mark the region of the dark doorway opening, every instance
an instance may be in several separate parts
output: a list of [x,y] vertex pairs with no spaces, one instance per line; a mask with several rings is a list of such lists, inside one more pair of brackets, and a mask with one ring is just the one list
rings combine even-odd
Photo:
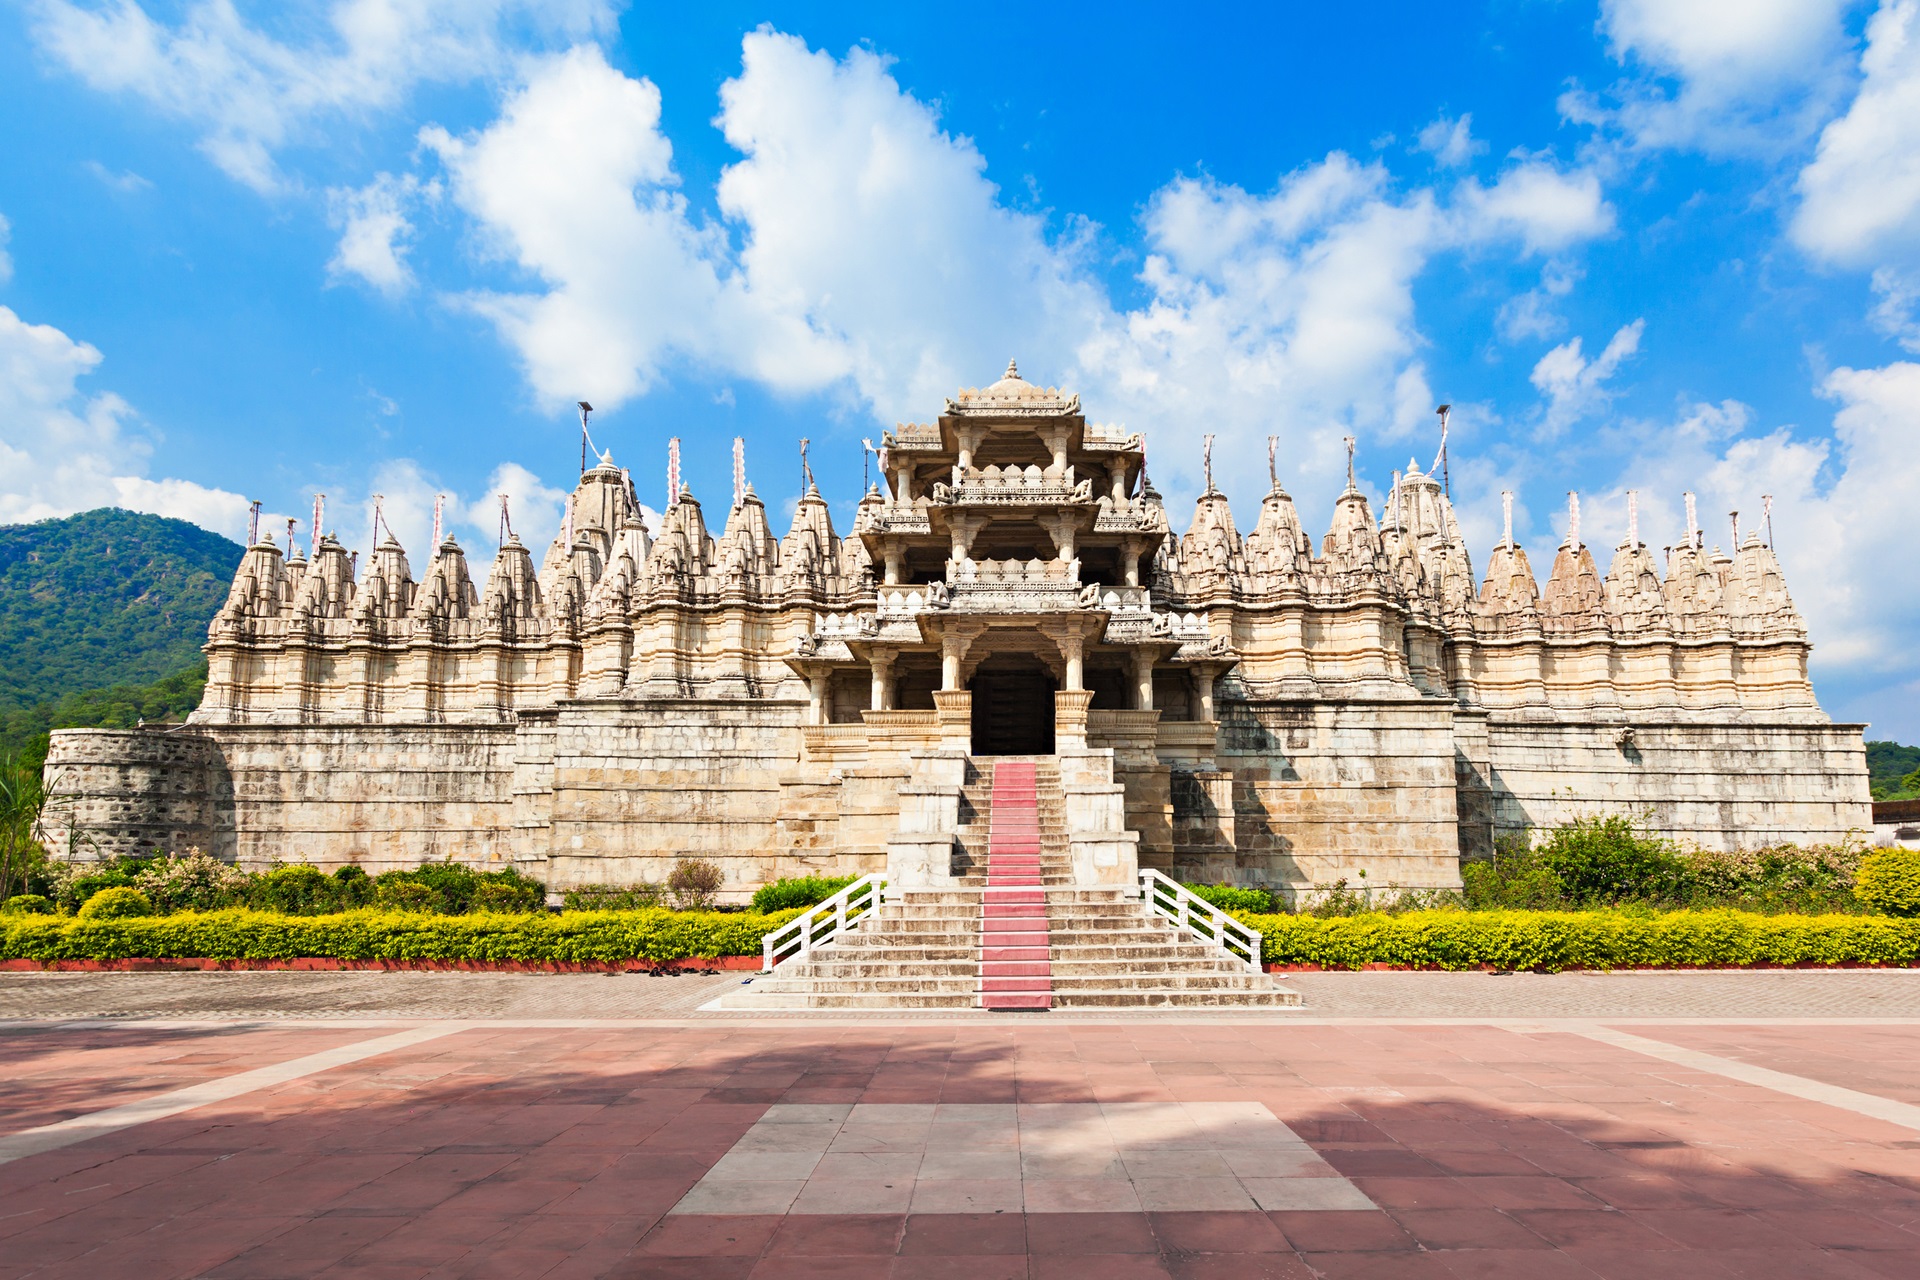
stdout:
[[995,658],[977,670],[969,685],[972,695],[972,748],[975,755],[1048,755],[1054,753],[1055,678],[1031,658],[1023,662],[1004,662]]

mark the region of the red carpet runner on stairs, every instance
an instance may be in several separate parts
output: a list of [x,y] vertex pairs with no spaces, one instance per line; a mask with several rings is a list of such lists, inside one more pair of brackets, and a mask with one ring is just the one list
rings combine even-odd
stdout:
[[980,973],[981,1007],[988,1009],[1051,1009],[1051,975],[1048,920],[1041,868],[1041,844],[1034,764],[1008,761],[996,765],[992,782],[988,855],[987,886],[984,892]]

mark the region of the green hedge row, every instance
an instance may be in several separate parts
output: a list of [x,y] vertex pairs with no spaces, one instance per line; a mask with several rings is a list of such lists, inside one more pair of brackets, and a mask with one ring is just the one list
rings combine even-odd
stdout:
[[[267,960],[306,958],[357,960],[577,963],[659,962],[759,954],[763,935],[799,914],[797,909],[775,913],[647,911],[571,912],[555,915],[474,914],[449,917],[364,910],[324,916],[288,916],[241,910],[105,919],[19,915],[0,917],[0,958],[40,961],[197,958]],[[1649,913],[1634,912],[1432,911],[1336,917],[1235,913],[1263,935],[1267,962],[1353,969],[1375,962],[1409,967],[1537,969],[1842,964],[1920,965],[1920,919],[1844,915],[1786,916],[1724,911]]]
[[443,916],[366,910],[319,916],[291,916],[242,910],[104,919],[34,916],[0,916],[0,958],[41,961],[198,958],[268,960],[312,957],[357,960],[601,963],[640,960],[653,962],[760,954],[763,935],[801,913],[679,912],[660,909],[629,912],[571,912],[554,915],[486,914]]
[[1920,964],[1920,919],[1846,915],[1766,915],[1727,910],[1664,912],[1553,912],[1515,911],[1426,911],[1334,917],[1236,912],[1235,916],[1262,934],[1266,962],[1352,969],[1375,963],[1422,968],[1469,969],[1483,967],[1539,970],[1862,963],[1892,965]]

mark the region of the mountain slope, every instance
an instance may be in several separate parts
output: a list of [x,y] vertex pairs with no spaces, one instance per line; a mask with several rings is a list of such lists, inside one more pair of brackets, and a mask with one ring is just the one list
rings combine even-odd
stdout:
[[196,667],[211,618],[222,603],[244,548],[188,522],[115,509],[99,509],[59,520],[0,527],[0,712],[22,709],[80,692],[124,685],[145,685]]

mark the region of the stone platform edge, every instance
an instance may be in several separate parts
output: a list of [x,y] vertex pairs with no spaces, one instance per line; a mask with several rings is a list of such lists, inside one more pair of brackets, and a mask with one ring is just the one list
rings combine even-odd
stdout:
[[1756,970],[1796,970],[1882,969],[1920,972],[1920,967],[1896,963],[1850,960],[1834,962],[1805,961],[1788,964],[1769,962],[1728,965],[1628,964],[1605,966],[1571,965],[1556,969],[1516,969],[1489,964],[1482,964],[1452,968],[1436,965],[1414,965],[1383,962],[1369,962],[1356,966],[1331,966],[1314,963],[1267,963],[1263,967],[1266,973],[1431,972],[1478,972],[1498,974],[1521,972],[1557,973],[1661,972],[1734,972]]
[[682,971],[760,971],[762,958],[758,956],[693,957],[656,961],[641,960],[568,962],[477,961],[465,960],[342,959],[327,957],[302,957],[275,959],[139,958],[40,961],[29,959],[0,959],[0,972],[288,971],[431,971],[491,973],[612,973]]

